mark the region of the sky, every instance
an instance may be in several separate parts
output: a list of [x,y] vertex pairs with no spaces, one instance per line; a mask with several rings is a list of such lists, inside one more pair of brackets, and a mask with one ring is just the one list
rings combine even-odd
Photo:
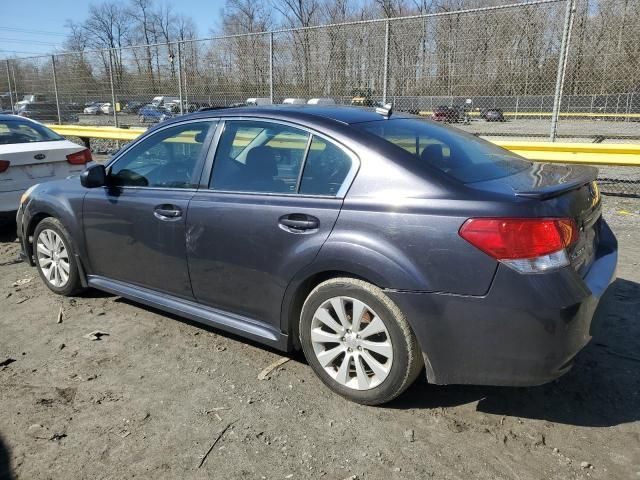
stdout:
[[[91,2],[79,0],[27,0],[23,1],[5,0],[0,0],[0,58],[16,56],[23,57],[49,53],[56,49],[61,50],[61,45],[65,38],[67,31],[64,27],[67,20],[72,20],[78,22],[85,19]],[[168,2],[162,0],[156,3],[171,4],[175,12],[182,13],[192,17],[197,26],[199,37],[208,37],[210,29],[216,27],[219,23],[220,12],[224,4],[224,0],[179,0]]]

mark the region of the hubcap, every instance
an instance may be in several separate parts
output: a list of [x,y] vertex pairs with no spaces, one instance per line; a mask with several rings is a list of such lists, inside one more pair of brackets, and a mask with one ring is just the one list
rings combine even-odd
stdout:
[[68,283],[70,267],[67,249],[61,237],[55,231],[46,229],[39,233],[36,244],[37,258],[40,267],[48,283],[58,288],[64,287]]
[[389,375],[393,359],[393,349],[389,333],[384,323],[376,313],[365,303],[353,298],[340,296],[325,301],[316,311],[311,322],[311,342],[317,359],[326,372],[341,385],[357,390],[368,390],[380,385]]

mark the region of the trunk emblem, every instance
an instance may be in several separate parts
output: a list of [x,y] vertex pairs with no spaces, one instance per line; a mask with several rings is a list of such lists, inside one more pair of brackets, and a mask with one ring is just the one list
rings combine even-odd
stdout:
[[46,158],[46,155],[41,153],[34,155],[34,159],[38,160],[42,160]]
[[584,252],[585,251],[585,247],[582,247],[576,251],[570,256],[571,260],[574,260],[580,257]]

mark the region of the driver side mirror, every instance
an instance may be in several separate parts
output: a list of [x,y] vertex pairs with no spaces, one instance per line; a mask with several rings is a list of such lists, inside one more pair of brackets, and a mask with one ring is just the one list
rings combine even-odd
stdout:
[[80,176],[80,180],[83,187],[88,188],[95,188],[105,186],[107,183],[107,177],[106,170],[104,166],[100,164],[95,164],[90,166],[83,171]]

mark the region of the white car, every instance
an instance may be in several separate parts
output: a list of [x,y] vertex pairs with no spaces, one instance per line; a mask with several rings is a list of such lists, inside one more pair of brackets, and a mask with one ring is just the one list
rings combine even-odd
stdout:
[[307,104],[314,105],[335,105],[336,103],[334,99],[332,98],[324,97],[326,98],[313,98],[309,100],[308,100]]
[[283,100],[283,104],[290,104],[295,105],[306,104],[307,100],[304,98],[295,98],[291,97],[293,98],[286,98]]
[[111,103],[103,103],[100,107],[101,112],[105,114],[113,114],[114,112],[113,105],[112,107]]
[[272,103],[270,98],[268,97],[251,97],[253,98],[248,98],[245,102],[246,105],[250,106],[254,106],[271,105]]
[[97,115],[102,113],[102,112],[101,108],[103,104],[101,103],[93,103],[93,104],[86,106],[83,111],[84,114],[93,115]]
[[92,162],[91,152],[86,148],[69,141],[38,122],[15,115],[0,115],[0,213],[14,212],[18,209],[20,197],[27,189],[36,184],[64,178],[82,172],[87,164]]

